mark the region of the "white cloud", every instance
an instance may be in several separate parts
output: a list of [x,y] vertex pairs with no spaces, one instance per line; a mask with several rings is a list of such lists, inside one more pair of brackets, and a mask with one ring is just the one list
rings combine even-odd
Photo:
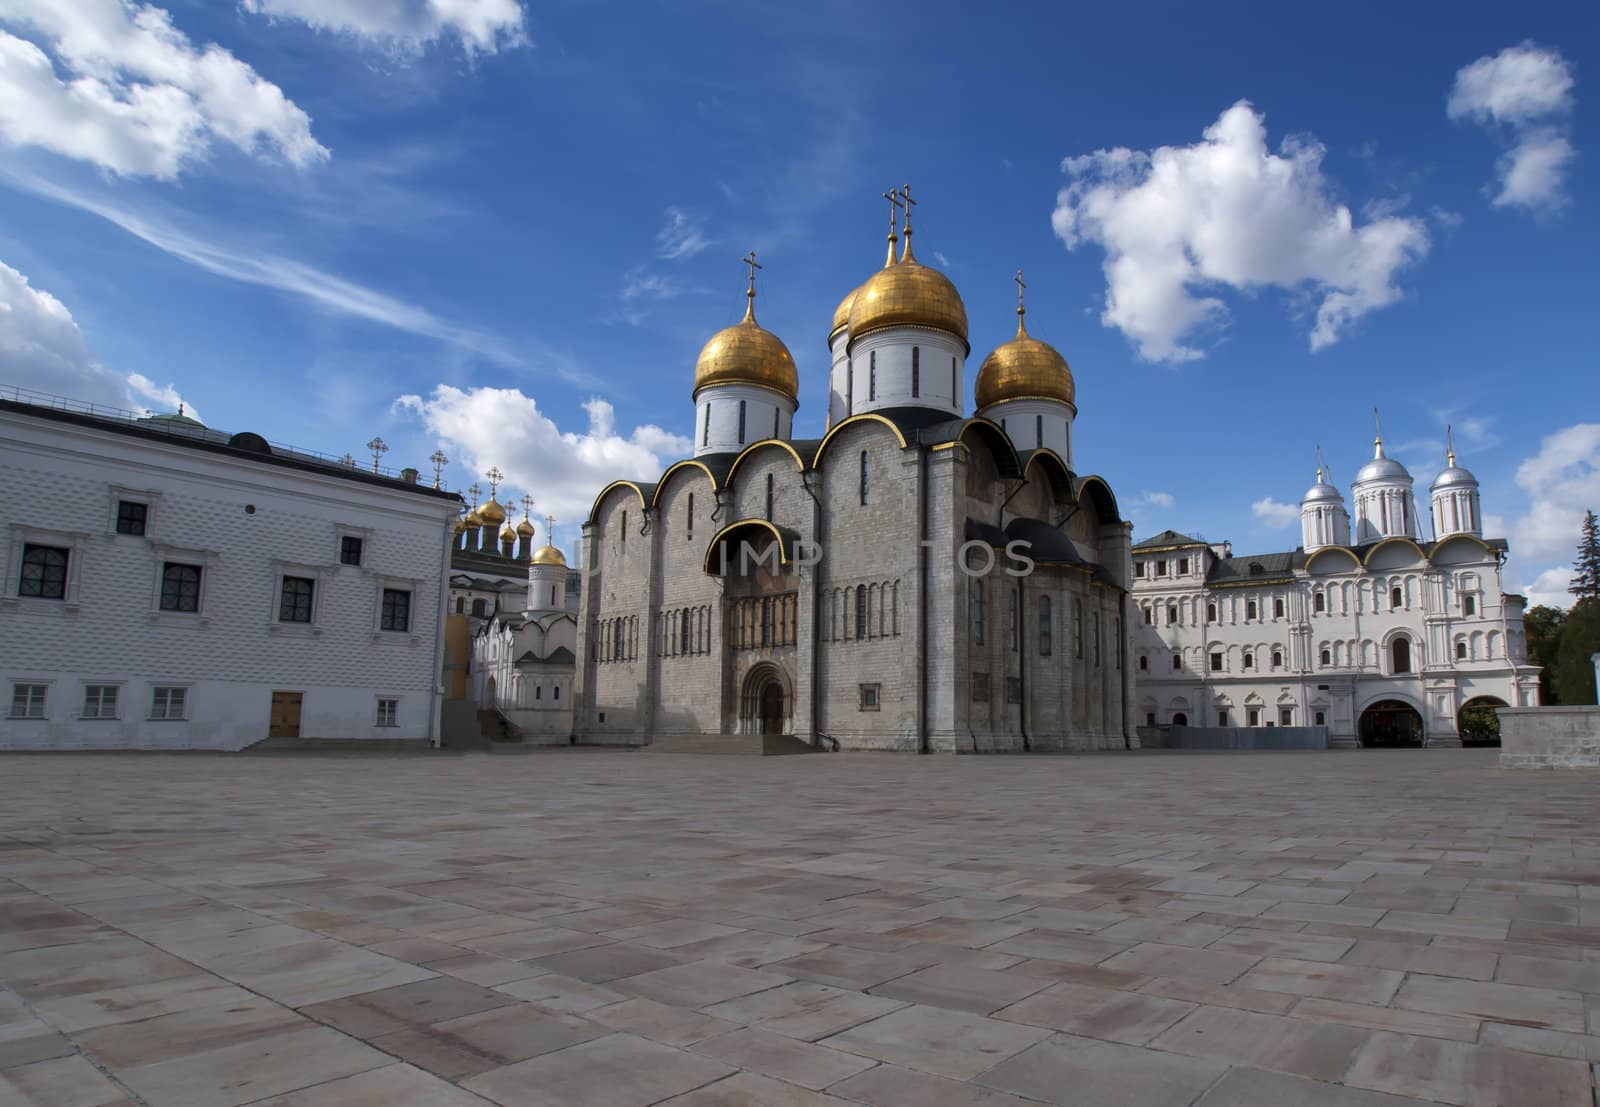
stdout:
[[397,398],[395,407],[419,417],[429,432],[446,444],[447,451],[471,473],[496,464],[506,475],[507,487],[532,489],[538,497],[540,513],[550,512],[566,525],[580,524],[588,515],[594,496],[609,482],[623,477],[653,482],[671,460],[690,454],[692,442],[652,424],[637,426],[625,435],[617,433],[613,405],[595,397],[585,404],[589,427],[584,432],[564,431],[538,407],[536,400],[518,390],[483,387],[463,389],[441,384],[429,396],[407,395]]
[[67,307],[49,292],[33,287],[25,275],[0,261],[0,387],[0,395],[9,395],[10,387],[126,410],[175,410],[183,398],[172,385],[160,385],[139,374],[122,375],[98,363],[92,355],[77,324]]
[[0,32],[0,139],[19,147],[38,147],[124,175],[173,179],[189,164],[204,158],[217,140],[253,155],[273,155],[301,168],[325,159],[329,152],[312,135],[309,117],[276,86],[219,45],[195,46],[162,8],[117,0],[0,0],[0,24],[33,36],[38,42]]
[[525,44],[524,13],[519,0],[240,0],[240,6],[246,11],[272,17],[299,20],[316,29],[371,40],[385,47],[414,54],[445,36],[455,36],[468,54],[488,53]]
[[1194,336],[1226,322],[1227,306],[1211,291],[1277,288],[1316,302],[1310,345],[1314,352],[1333,344],[1361,317],[1402,298],[1395,276],[1426,253],[1429,239],[1422,220],[1383,213],[1358,224],[1321,170],[1324,148],[1310,137],[1287,137],[1275,153],[1267,147],[1264,117],[1242,100],[1223,113],[1196,144],[1143,151],[1118,148],[1066,159],[1061,166],[1071,182],[1059,192],[1051,224],[1069,249],[1091,242],[1104,248],[1108,287],[1102,323],[1122,330],[1146,360],[1180,362],[1204,356]]
[[1171,493],[1160,491],[1144,491],[1134,498],[1131,506],[1142,506],[1157,507],[1163,509],[1171,509],[1175,503],[1175,498]]
[[714,243],[706,237],[702,220],[693,217],[680,208],[674,206],[666,209],[664,225],[657,235],[658,257],[670,260],[681,260],[694,257]]
[[1276,528],[1285,528],[1298,522],[1300,518],[1300,508],[1294,504],[1281,503],[1268,496],[1252,503],[1251,508],[1253,516],[1267,525]]
[[1519,464],[1515,480],[1526,496],[1527,511],[1505,530],[1517,567],[1532,566],[1533,583],[1525,585],[1530,594],[1537,588],[1546,602],[1567,608],[1574,597],[1558,594],[1573,559],[1585,510],[1600,510],[1600,422],[1572,425],[1542,439],[1539,452]]
[[1574,105],[1572,68],[1558,50],[1539,47],[1530,41],[1480,58],[1459,70],[1446,107],[1450,119],[1470,121],[1500,132],[1510,147],[1496,162],[1498,185],[1492,204],[1548,211],[1564,205],[1568,199],[1565,186],[1568,167],[1578,153],[1566,137],[1566,119]]
[[1570,568],[1556,567],[1541,572],[1533,581],[1522,589],[1529,609],[1536,606],[1548,606],[1563,609],[1570,608],[1576,597],[1569,591],[1574,575]]

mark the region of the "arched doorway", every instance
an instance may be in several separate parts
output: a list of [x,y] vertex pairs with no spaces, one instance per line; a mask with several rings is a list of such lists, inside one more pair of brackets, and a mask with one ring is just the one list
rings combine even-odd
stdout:
[[1458,732],[1464,746],[1500,746],[1500,726],[1496,708],[1508,706],[1502,699],[1490,696],[1478,696],[1464,702],[1459,711],[1457,720]]
[[491,675],[486,678],[485,687],[485,691],[486,703],[482,706],[486,708],[493,708],[497,706],[497,685],[495,676]]
[[783,734],[789,732],[792,712],[792,696],[787,678],[781,669],[768,662],[753,667],[744,682],[740,702],[739,732],[749,734]]
[[1419,747],[1423,745],[1424,735],[1423,721],[1418,711],[1408,703],[1398,700],[1380,700],[1370,705],[1362,712],[1359,722],[1359,736],[1362,747]]
[[1187,713],[1180,711],[1173,714],[1172,719],[1172,725],[1177,726],[1187,726],[1188,722]]

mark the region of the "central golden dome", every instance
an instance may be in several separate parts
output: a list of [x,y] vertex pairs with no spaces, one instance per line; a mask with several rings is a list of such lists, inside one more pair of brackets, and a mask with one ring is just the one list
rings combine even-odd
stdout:
[[923,265],[912,255],[908,238],[905,254],[899,262],[878,271],[862,285],[852,297],[848,320],[851,342],[873,331],[893,326],[922,326],[951,333],[967,344],[968,326],[964,304],[952,282],[939,271]]
[[975,402],[978,410],[1008,400],[1036,399],[1062,402],[1075,405],[1075,383],[1068,363],[1055,348],[1029,335],[1024,327],[1022,311],[1018,310],[1018,332],[1014,338],[998,347],[985,358],[980,367],[975,384]]
[[476,509],[482,525],[496,525],[502,523],[506,520],[506,513],[504,508],[491,496],[490,500]]
[[557,566],[566,567],[566,561],[561,551],[552,545],[547,544],[534,552],[531,558],[531,562],[536,565]]
[[736,383],[756,385],[776,390],[797,403],[799,389],[798,374],[790,352],[779,338],[756,323],[752,308],[747,306],[745,317],[738,323],[716,333],[703,347],[696,364],[693,391],[696,396],[704,388],[714,385]]

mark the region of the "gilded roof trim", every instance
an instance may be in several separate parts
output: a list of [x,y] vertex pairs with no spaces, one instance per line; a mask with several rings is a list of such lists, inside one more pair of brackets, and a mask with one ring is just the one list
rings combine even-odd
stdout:
[[906,437],[897,425],[890,419],[876,412],[863,412],[848,417],[831,427],[818,446],[812,460],[812,469],[820,467],[822,457],[832,439],[846,427],[862,422],[873,421],[881,423],[889,428],[902,448],[906,448],[908,444]]

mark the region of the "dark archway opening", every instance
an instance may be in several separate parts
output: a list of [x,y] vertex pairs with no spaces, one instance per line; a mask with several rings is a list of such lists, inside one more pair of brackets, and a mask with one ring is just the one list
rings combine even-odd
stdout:
[[1188,726],[1187,714],[1184,712],[1175,712],[1172,718],[1172,725],[1179,726]]
[[783,691],[778,683],[770,682],[763,688],[760,697],[760,733],[765,734],[782,734],[784,718]]
[[1359,725],[1360,742],[1363,747],[1421,747],[1424,741],[1424,728],[1421,716],[1411,705],[1399,700],[1383,700],[1370,705],[1361,715]]
[[1392,654],[1392,672],[1397,675],[1412,672],[1411,647],[1410,640],[1402,636],[1395,638],[1391,646]]
[[1467,700],[1461,707],[1457,720],[1459,735],[1464,746],[1497,746],[1501,745],[1500,726],[1496,709],[1507,705],[1504,701],[1492,696],[1480,696]]

